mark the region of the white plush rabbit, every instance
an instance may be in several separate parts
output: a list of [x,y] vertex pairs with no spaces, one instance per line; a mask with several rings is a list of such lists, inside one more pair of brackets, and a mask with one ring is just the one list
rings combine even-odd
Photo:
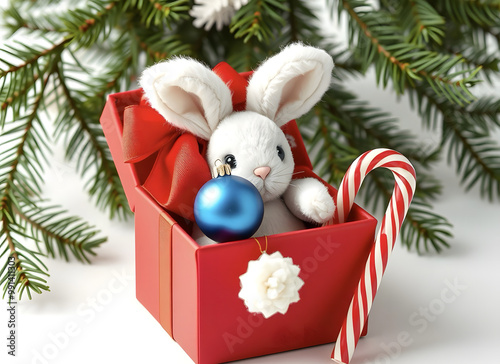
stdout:
[[[246,111],[233,112],[230,89],[214,72],[195,60],[184,58],[178,58],[159,63],[145,70],[140,82],[151,105],[170,123],[208,141],[207,162],[211,168],[217,159],[232,166],[232,174],[248,179],[259,191],[264,201],[264,215],[262,224],[254,236],[262,236],[302,229],[305,221],[320,224],[332,218],[335,208],[334,203],[325,186],[315,178],[292,179],[294,164],[290,146],[280,127],[290,120],[298,118],[310,110],[320,99],[329,86],[333,64],[331,57],[322,50],[297,43],[285,48],[278,54],[268,59],[253,73],[247,88]],[[202,234],[199,229],[194,229],[193,236],[200,244],[212,243],[210,239]]]

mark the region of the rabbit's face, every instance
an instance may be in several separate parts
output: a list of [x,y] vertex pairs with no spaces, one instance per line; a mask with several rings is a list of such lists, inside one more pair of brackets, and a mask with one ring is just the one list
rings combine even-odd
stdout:
[[209,142],[207,153],[207,160],[210,166],[214,166],[217,159],[226,164],[230,165],[232,169],[232,174],[242,177],[248,180],[259,190],[264,202],[277,198],[283,194],[291,181],[294,165],[291,149],[284,134],[276,124],[266,117],[254,112],[245,111],[232,114],[223,120],[214,132]]

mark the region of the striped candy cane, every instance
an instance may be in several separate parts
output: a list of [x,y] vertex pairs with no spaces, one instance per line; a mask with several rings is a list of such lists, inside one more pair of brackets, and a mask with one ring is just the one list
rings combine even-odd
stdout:
[[366,175],[374,169],[383,167],[392,171],[396,182],[394,190],[366,264],[335,345],[331,358],[338,363],[349,363],[358,341],[386,267],[389,256],[392,250],[397,236],[413,196],[416,184],[414,169],[408,159],[393,150],[385,149],[376,149],[365,153],[353,162],[343,179],[338,192],[336,217],[332,220],[341,223],[345,221],[354,202],[355,197]]

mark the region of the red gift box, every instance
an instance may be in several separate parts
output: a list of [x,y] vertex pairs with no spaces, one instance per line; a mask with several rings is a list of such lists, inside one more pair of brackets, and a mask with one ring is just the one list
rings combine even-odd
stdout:
[[[252,239],[200,247],[187,233],[185,219],[164,209],[143,186],[154,163],[151,157],[136,163],[125,163],[122,149],[124,111],[126,107],[141,104],[142,90],[136,90],[110,95],[101,118],[101,123],[131,209],[135,214],[136,248],[136,294],[138,299],[196,363],[207,364],[226,362],[332,342],[336,339],[373,243],[374,234],[377,222],[374,218],[358,206],[354,206],[346,223],[314,228],[269,236],[267,253],[279,251],[302,268],[299,276],[305,283],[299,292],[300,300],[290,306],[286,314],[276,314],[266,320],[261,314],[250,314],[238,295],[240,288],[239,276],[246,272],[249,260],[256,260],[261,254],[258,244]],[[312,167],[295,121],[290,121],[283,129],[291,143],[295,161],[317,178],[311,171]],[[328,185],[330,193],[335,196],[337,191]]]

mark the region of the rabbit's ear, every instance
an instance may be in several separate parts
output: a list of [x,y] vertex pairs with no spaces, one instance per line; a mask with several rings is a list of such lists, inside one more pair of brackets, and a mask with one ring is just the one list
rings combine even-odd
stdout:
[[140,83],[152,107],[158,111],[170,123],[177,127],[188,131],[199,137],[208,140],[220,121],[232,112],[231,92],[225,83],[211,70],[193,59],[178,58],[165,61],[148,68],[143,72]]
[[254,73],[247,88],[247,110],[259,113],[273,120],[280,126],[291,120],[299,117],[306,113],[319,101],[330,84],[333,60],[325,51],[312,47],[296,43],[286,47],[283,51],[265,61]]

